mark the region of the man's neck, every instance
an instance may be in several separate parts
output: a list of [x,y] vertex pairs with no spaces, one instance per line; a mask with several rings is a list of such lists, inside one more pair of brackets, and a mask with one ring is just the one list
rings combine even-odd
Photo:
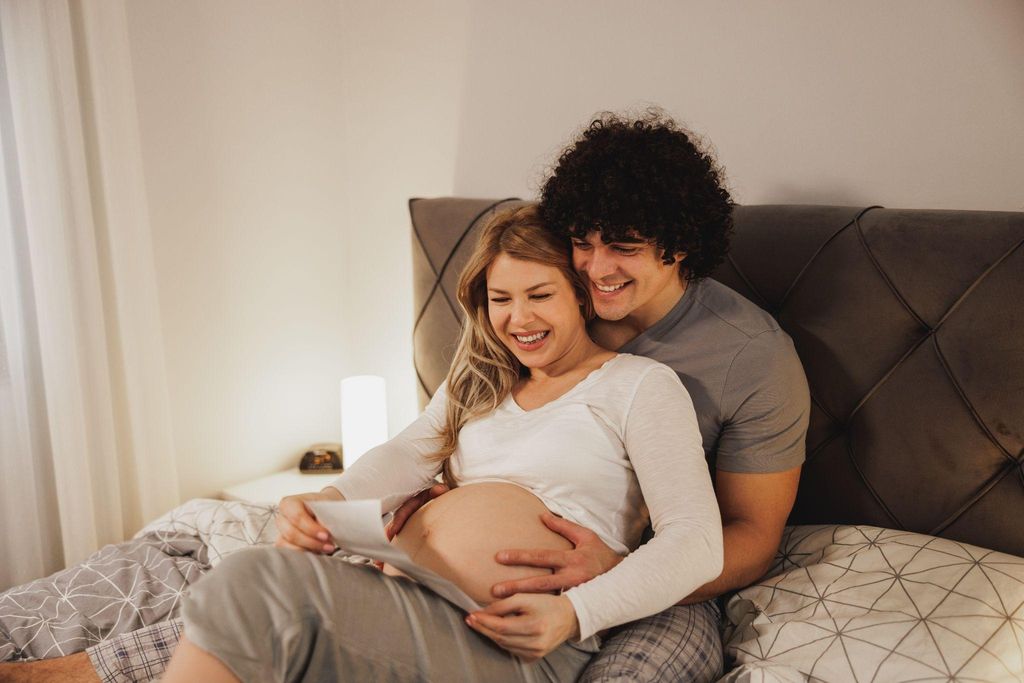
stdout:
[[666,316],[684,296],[688,286],[688,281],[680,279],[678,287],[667,287],[649,302],[633,311],[625,317],[616,321],[596,319],[589,328],[593,339],[604,348],[616,350],[637,337]]

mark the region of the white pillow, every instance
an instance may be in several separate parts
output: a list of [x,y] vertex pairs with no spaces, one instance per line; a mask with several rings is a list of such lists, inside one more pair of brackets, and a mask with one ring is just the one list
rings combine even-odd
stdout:
[[[812,680],[838,681],[976,680],[981,681],[1024,680],[1024,558],[925,535],[867,526],[799,526],[786,529],[776,566],[767,579],[732,596],[725,610],[730,623],[725,650],[727,657],[748,674],[767,667],[789,672],[795,670]],[[773,680],[771,675],[744,680]]]

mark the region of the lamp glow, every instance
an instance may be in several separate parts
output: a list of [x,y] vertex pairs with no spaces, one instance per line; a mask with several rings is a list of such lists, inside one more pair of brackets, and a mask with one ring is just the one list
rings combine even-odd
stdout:
[[360,375],[343,379],[341,383],[341,404],[343,465],[346,470],[361,456],[372,448],[388,440],[385,381],[383,377],[372,375]]

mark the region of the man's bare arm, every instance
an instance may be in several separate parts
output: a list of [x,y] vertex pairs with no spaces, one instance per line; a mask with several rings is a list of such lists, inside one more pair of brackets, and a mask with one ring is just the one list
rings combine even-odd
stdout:
[[716,579],[699,588],[679,604],[687,604],[701,602],[747,586],[757,581],[770,567],[778,548],[786,521],[794,503],[801,470],[799,466],[786,471],[775,473],[735,473],[719,470],[716,474],[716,492],[723,520],[724,566],[722,574]]

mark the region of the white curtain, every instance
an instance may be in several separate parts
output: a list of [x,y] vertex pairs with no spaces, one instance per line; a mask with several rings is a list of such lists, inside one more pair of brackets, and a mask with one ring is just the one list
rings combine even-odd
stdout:
[[104,544],[124,540],[145,523],[179,503],[154,267],[123,1],[32,0],[27,2],[0,2],[0,228],[0,590],[80,561]]

